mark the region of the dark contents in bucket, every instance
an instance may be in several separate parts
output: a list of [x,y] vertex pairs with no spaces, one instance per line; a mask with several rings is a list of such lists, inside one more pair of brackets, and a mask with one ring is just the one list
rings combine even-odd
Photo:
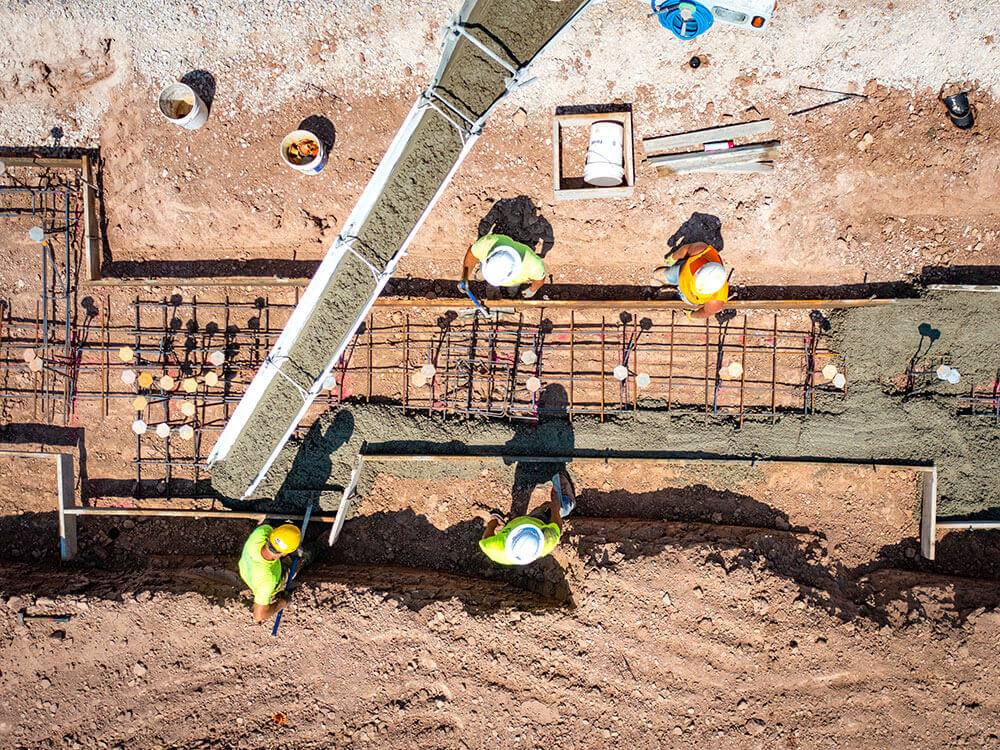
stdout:
[[310,161],[316,157],[319,153],[319,144],[315,140],[307,138],[291,144],[288,148],[288,159],[294,163],[301,164]]

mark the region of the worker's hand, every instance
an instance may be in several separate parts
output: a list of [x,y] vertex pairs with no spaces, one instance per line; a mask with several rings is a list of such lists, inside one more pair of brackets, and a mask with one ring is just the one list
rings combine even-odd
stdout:
[[537,289],[529,287],[521,291],[521,296],[525,299],[529,299],[535,296]]
[[463,279],[458,282],[458,288],[463,294],[467,292],[468,288],[468,279]]

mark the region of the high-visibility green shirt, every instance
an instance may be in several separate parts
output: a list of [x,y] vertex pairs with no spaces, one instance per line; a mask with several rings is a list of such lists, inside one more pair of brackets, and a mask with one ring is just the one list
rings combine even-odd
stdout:
[[239,572],[242,579],[252,591],[254,596],[254,603],[264,605],[270,604],[272,598],[280,583],[282,576],[282,567],[280,559],[271,561],[265,560],[260,553],[274,527],[264,524],[256,528],[250,535],[245,543],[239,563]]
[[507,282],[504,286],[514,286],[533,281],[545,279],[546,270],[542,259],[528,246],[501,234],[488,234],[479,239],[471,246],[471,253],[478,261],[483,262],[491,250],[498,245],[509,246],[517,252],[522,261],[520,271],[511,281]]
[[546,524],[533,516],[521,516],[510,521],[497,533],[478,542],[482,551],[493,561],[503,565],[516,565],[506,556],[505,547],[507,538],[512,530],[526,523],[534,525],[541,529],[543,534],[543,549],[540,557],[547,555],[556,547],[561,537],[560,527],[554,523]]

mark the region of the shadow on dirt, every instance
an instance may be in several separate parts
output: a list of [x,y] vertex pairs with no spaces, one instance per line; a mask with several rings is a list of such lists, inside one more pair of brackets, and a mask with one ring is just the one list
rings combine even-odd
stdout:
[[524,194],[511,199],[503,199],[496,201],[484,218],[478,224],[478,237],[490,234],[503,234],[530,247],[543,258],[554,245],[554,234],[550,222],[542,216],[532,199]]

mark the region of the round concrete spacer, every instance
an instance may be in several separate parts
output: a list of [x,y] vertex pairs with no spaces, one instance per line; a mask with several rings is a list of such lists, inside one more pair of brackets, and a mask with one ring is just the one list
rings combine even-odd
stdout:
[[148,401],[145,396],[139,395],[133,400],[132,404],[135,411],[140,411],[144,409],[148,406]]
[[193,402],[185,401],[180,404],[180,409],[182,414],[188,417],[194,416],[196,412],[196,406]]
[[205,381],[206,386],[210,387],[214,387],[218,385],[219,381],[219,377],[217,373],[213,372],[208,372],[205,376]]
[[130,347],[124,346],[118,349],[118,357],[121,362],[126,363],[130,363],[134,361],[134,350]]
[[640,373],[636,378],[636,383],[639,388],[645,388],[649,386],[651,382],[651,378],[649,374],[645,373]]
[[169,424],[165,423],[161,423],[156,426],[156,435],[161,438],[164,439],[170,435],[171,431]]
[[136,371],[133,369],[129,368],[122,371],[120,377],[123,383],[127,385],[131,385],[135,383],[137,378]]
[[131,428],[134,433],[138,435],[146,434],[145,433],[147,430],[147,425],[142,419],[137,419],[132,423]]
[[45,233],[42,227],[34,226],[29,229],[29,237],[32,241],[41,243],[45,237]]
[[960,381],[961,377],[960,373],[956,368],[952,368],[946,379],[950,384],[956,384]]
[[[337,385],[337,380],[335,375],[328,375],[324,380],[321,387],[324,390],[332,391]],[[206,375],[206,385],[208,379]],[[214,375],[214,372],[209,374]],[[216,380],[217,382],[217,375]]]
[[175,381],[173,377],[168,375],[163,375],[159,380],[159,385],[161,389],[166,391],[170,391],[174,389],[176,385]]
[[537,362],[537,356],[534,351],[528,350],[522,353],[520,357],[521,362],[526,365],[531,365]]
[[619,365],[614,368],[612,373],[614,378],[620,381],[624,381],[628,376],[628,368],[624,365]]
[[34,350],[30,348],[26,348],[22,350],[22,357],[25,362],[30,364],[37,356]]
[[418,388],[426,385],[427,380],[422,371],[419,370],[412,373],[410,377],[410,381],[413,386]]
[[28,364],[29,370],[36,373],[42,370],[44,365],[43,360],[39,358],[36,358],[31,360]]
[[225,361],[225,355],[222,351],[217,350],[210,352],[208,359],[212,365],[217,367],[222,365]]
[[141,388],[150,388],[153,383],[153,377],[151,373],[143,372],[138,374],[136,381]]
[[732,362],[728,367],[728,371],[731,378],[738,378],[743,374],[744,370],[743,365],[739,362]]
[[194,435],[194,428],[190,425],[182,425],[178,431],[180,438],[184,440],[191,440]]
[[424,365],[420,368],[420,372],[422,373],[426,380],[432,379],[436,374],[436,369],[434,365],[428,363]]
[[837,373],[832,380],[832,384],[837,388],[843,390],[846,384],[846,376],[842,373]]
[[194,377],[185,378],[182,382],[182,387],[185,392],[191,394],[196,392],[197,388],[197,381]]
[[526,381],[525,386],[528,391],[534,393],[541,389],[541,382],[539,378],[534,376],[530,376]]
[[822,369],[822,374],[825,379],[832,380],[836,376],[838,372],[838,367],[834,364],[826,364]]
[[952,368],[947,365],[941,364],[935,371],[936,376],[941,380],[947,380],[952,370]]

